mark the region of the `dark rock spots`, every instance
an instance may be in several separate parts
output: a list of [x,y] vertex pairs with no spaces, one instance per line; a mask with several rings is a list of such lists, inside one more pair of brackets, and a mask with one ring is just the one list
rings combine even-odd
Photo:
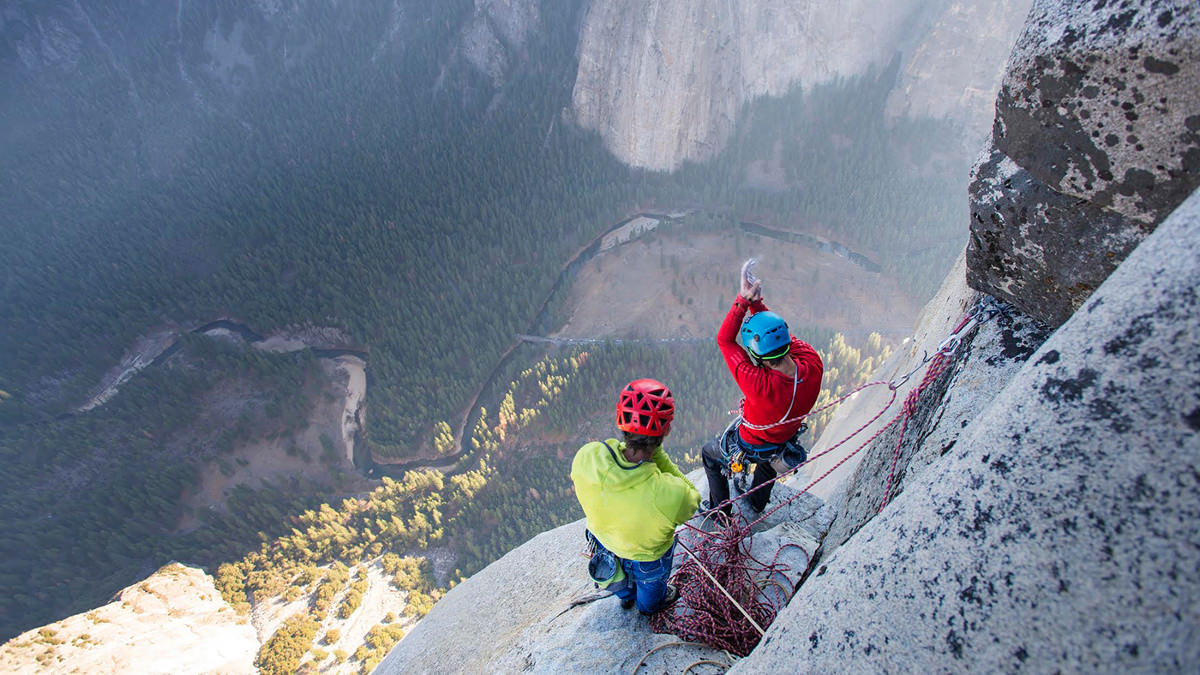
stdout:
[[1124,406],[1119,404],[1108,398],[1099,398],[1088,403],[1088,408],[1093,419],[1109,420],[1111,428],[1115,433],[1125,433],[1134,427],[1133,423],[1130,417],[1124,413]]
[[1143,61],[1143,67],[1149,72],[1166,75],[1173,75],[1179,72],[1180,68],[1174,63],[1157,59],[1152,56],[1147,56]]
[[1145,197],[1155,190],[1155,179],[1154,174],[1147,170],[1136,168],[1130,168],[1126,172],[1120,185],[1116,188],[1119,193],[1126,196],[1131,196],[1135,194]]
[[1077,520],[1073,517],[1064,517],[1059,520],[1058,524],[1063,534],[1073,534],[1078,530]]
[[996,459],[995,461],[991,462],[990,467],[991,468],[1002,476],[1007,477],[1011,469],[1008,463],[1002,459]]
[[979,606],[983,606],[984,601],[979,592],[978,585],[979,578],[973,575],[970,580],[970,584],[966,587],[960,590],[958,597],[965,602]]
[[1137,9],[1130,9],[1126,11],[1112,16],[1107,23],[1105,27],[1105,31],[1110,31],[1115,34],[1122,34],[1133,25],[1133,22],[1139,13]]
[[1186,151],[1182,157],[1181,164],[1184,170],[1189,174],[1200,174],[1200,149],[1192,148]]
[[1056,350],[1053,349],[1046,352],[1037,362],[1038,365],[1043,364],[1053,364],[1058,362],[1061,354]]
[[[1200,108],[1200,68],[1196,64],[1197,10],[1149,0],[1093,7],[1089,16],[1045,16],[1046,43],[1029,42],[1018,46],[997,100],[997,121],[992,141],[995,155],[975,167],[976,178],[1003,173],[1001,190],[994,181],[971,183],[972,219],[968,258],[968,283],[974,288],[1005,299],[1055,328],[1062,323],[1148,233],[1200,184],[1200,121],[1194,111]],[[1021,227],[1002,217],[1014,210],[1022,214]],[[1082,223],[1095,224],[1093,239],[1076,236],[1087,229]],[[1124,44],[1114,50],[1112,39]]]
[[[972,206],[973,220],[967,251],[967,278],[970,286],[1010,303],[1051,328],[1058,326],[1070,316],[1139,241],[1122,234],[1132,226],[1127,219],[1108,209],[1061,194],[1023,168],[1004,176],[1004,182],[1012,188],[1000,190],[997,181],[1006,162],[1004,155],[996,153],[978,167],[969,192],[976,196]],[[1058,228],[1047,229],[1037,225],[1049,218],[1059,222]],[[1113,251],[1113,256],[1079,255],[1085,251]],[[1009,213],[1021,213],[1020,219],[1004,217]],[[1107,166],[1106,160],[1096,164],[1102,168]]]
[[1044,398],[1055,403],[1074,402],[1081,399],[1085,390],[1092,387],[1095,383],[1097,378],[1097,372],[1089,368],[1083,368],[1076,377],[1068,379],[1047,378],[1041,390]]
[[947,647],[952,655],[957,659],[962,659],[965,645],[965,639],[956,632],[952,627],[947,634],[945,639]]
[[1125,491],[1130,501],[1154,501],[1156,498],[1156,492],[1153,486],[1145,474],[1140,474],[1134,480],[1132,484],[1128,485]]
[[974,518],[971,523],[970,530],[976,534],[981,540],[986,534],[988,524],[993,522],[991,506],[984,508],[980,502],[976,502]]
[[1107,341],[1104,345],[1104,352],[1108,355],[1131,355],[1135,348],[1154,333],[1153,317],[1142,316],[1135,319],[1131,324],[1122,334]]
[[[1026,361],[1046,339],[1047,333],[1043,328],[1034,322],[1020,323],[1013,322],[1008,316],[1002,315],[997,321],[1001,328],[999,335],[1001,346],[1000,356],[1004,359],[1010,361]],[[990,361],[988,365],[997,365]]]

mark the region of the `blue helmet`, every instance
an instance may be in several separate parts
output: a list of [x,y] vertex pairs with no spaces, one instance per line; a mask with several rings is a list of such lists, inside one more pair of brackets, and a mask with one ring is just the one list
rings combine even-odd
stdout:
[[746,319],[742,325],[741,334],[743,344],[752,355],[760,359],[771,360],[782,356],[788,353],[791,341],[789,330],[785,321],[776,313],[769,311],[763,311],[754,314]]

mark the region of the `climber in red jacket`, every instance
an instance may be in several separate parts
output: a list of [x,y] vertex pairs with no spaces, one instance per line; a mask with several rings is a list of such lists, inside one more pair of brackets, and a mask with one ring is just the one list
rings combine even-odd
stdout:
[[[809,344],[790,335],[786,322],[762,302],[761,283],[749,272],[752,260],[743,265],[740,291],[717,333],[717,344],[744,397],[741,420],[720,437],[705,444],[702,455],[709,486],[709,506],[719,506],[729,499],[727,464],[730,454],[740,450],[746,459],[756,465],[748,503],[755,512],[761,512],[769,501],[772,484],[755,491],[755,487],[776,477],[777,472],[770,462],[781,459],[789,468],[804,462],[808,456],[796,437],[802,432],[803,418],[814,406],[820,390],[823,368],[821,357]],[[726,504],[720,508],[728,516],[731,512],[731,505]],[[745,350],[737,342],[739,328]]]

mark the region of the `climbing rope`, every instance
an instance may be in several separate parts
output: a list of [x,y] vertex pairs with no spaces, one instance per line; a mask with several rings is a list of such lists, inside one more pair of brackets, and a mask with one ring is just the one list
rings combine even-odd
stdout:
[[[888,426],[900,419],[901,424],[894,450],[884,495],[878,510],[879,513],[890,501],[895,478],[895,471],[899,460],[908,421],[915,416],[921,394],[948,369],[952,355],[967,333],[973,329],[980,323],[990,320],[1000,313],[1000,307],[993,297],[986,296],[965,314],[950,335],[938,346],[933,355],[925,355],[919,367],[929,364],[925,374],[921,381],[907,396],[901,410]],[[905,375],[899,384],[901,385],[914,374],[915,370]]]
[[[880,511],[890,500],[900,453],[909,419],[915,415],[922,392],[948,370],[952,356],[970,330],[1000,313],[998,302],[986,296],[966,313],[952,332],[931,354],[925,354],[920,364],[898,378],[865,383],[838,398],[789,422],[816,415],[871,387],[886,385],[891,395],[876,414],[834,445],[758,486],[712,507],[700,528],[685,522],[676,540],[686,555],[673,578],[680,598],[669,610],[651,616],[651,626],[657,633],[670,633],[745,657],[756,646],[780,610],[798,589],[783,587],[777,579],[795,570],[780,561],[780,555],[789,548],[799,548],[805,560],[800,579],[807,575],[813,563],[813,554],[794,542],[780,547],[769,564],[752,556],[752,528],[794,502],[895,425],[901,424]],[[834,452],[880,419],[893,405],[900,389],[917,371],[928,366],[920,383],[908,393],[899,412],[845,456],[795,494],[748,522],[735,518],[725,518],[719,509],[789,476],[818,459]],[[721,520],[711,532],[703,529],[709,520]]]
[[[639,669],[643,666],[651,655],[665,648],[675,646],[705,646],[701,643],[678,641],[674,641],[658,645],[647,651],[640,661],[635,666],[631,672],[631,675],[635,675]],[[699,665],[708,664],[715,665],[726,670],[733,665],[733,657],[726,653],[726,656],[730,657],[729,661],[723,662],[710,659],[703,659],[695,661],[684,669],[682,673],[686,674],[693,668]]]
[[770,563],[759,561],[751,555],[752,539],[749,526],[730,519],[724,526],[708,533],[695,527],[694,548],[688,545],[681,536],[677,542],[687,555],[675,575],[674,582],[680,591],[680,598],[669,610],[651,615],[650,623],[655,632],[674,634],[683,639],[703,643],[739,656],[746,656],[757,644],[774,618],[790,598],[791,592],[770,592],[759,587],[758,579],[784,576],[791,568],[779,560],[781,549]]

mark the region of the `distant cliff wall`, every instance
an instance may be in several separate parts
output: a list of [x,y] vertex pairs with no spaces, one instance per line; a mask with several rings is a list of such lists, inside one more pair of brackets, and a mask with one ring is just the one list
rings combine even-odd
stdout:
[[709,159],[725,146],[743,104],[759,96],[781,95],[795,85],[808,86],[865,73],[870,66],[882,67],[898,56],[907,63],[890,108],[894,114],[949,116],[980,127],[990,121],[992,103],[1004,62],[1030,0],[985,3],[857,0],[836,3],[759,0],[744,3],[727,0],[599,0],[591,4],[580,35],[578,75],[574,86],[571,112],[578,125],[599,132],[612,152],[627,165],[670,171],[683,162]]

